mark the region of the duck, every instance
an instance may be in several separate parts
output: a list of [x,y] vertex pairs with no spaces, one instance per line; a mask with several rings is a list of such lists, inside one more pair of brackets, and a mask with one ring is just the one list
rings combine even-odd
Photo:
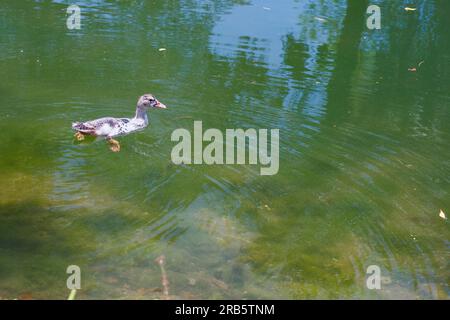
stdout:
[[165,109],[168,107],[160,102],[151,94],[143,94],[138,100],[135,115],[133,118],[123,118],[105,117],[83,122],[72,122],[72,129],[76,131],[74,136],[76,140],[81,141],[85,139],[85,136],[92,136],[104,139],[108,142],[111,151],[116,152],[120,152],[120,143],[114,139],[116,137],[126,135],[133,132],[141,130],[147,127],[149,123],[147,112],[148,108]]

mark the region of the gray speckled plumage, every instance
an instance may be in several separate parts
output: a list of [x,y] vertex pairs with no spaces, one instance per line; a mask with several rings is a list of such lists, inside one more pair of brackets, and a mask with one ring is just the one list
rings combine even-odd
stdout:
[[106,117],[84,122],[76,122],[72,124],[72,129],[85,135],[91,135],[101,137],[108,139],[118,136],[125,135],[138,130],[145,128],[148,124],[147,110],[149,107],[158,108],[166,108],[166,106],[158,101],[152,94],[145,94],[139,98],[137,105],[135,117],[133,118],[120,118]]

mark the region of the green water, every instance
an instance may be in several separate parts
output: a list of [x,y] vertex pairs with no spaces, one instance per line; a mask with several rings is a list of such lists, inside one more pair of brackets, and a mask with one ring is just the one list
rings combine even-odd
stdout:
[[[78,1],[82,14],[80,31],[66,29],[66,8],[73,1],[1,1],[0,13],[0,298],[67,299],[66,266],[79,265],[82,272],[82,289],[77,294],[78,299],[162,299],[161,272],[154,258],[165,255],[170,298],[199,299],[322,298],[449,299],[449,222],[439,217],[440,209],[450,216],[450,80],[449,1],[371,1],[382,9],[381,30],[368,30],[366,24],[368,1],[321,0],[125,1]],[[172,131],[180,127],[192,130],[194,119],[203,121],[203,128],[280,128],[280,171],[274,176],[261,176],[256,165],[174,165],[170,160]],[[121,153],[111,153],[104,142],[75,144],[70,122],[107,116],[132,117],[138,96],[149,91],[170,108],[150,112],[150,126],[144,131],[120,138]],[[367,266],[379,265],[382,277],[381,291],[366,288]],[[418,9],[405,12],[405,5]]]

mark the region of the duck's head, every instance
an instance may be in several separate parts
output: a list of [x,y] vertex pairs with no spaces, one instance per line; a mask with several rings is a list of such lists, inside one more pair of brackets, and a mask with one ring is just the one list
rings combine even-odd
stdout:
[[137,105],[138,108],[143,109],[147,109],[151,107],[154,108],[159,108],[163,109],[167,108],[164,104],[160,102],[151,94],[143,94],[139,99]]

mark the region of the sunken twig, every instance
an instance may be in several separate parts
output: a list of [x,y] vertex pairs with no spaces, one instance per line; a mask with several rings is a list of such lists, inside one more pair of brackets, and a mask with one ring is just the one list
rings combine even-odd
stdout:
[[163,295],[164,295],[163,299],[168,299],[169,295],[169,283],[166,271],[164,267],[165,263],[165,257],[166,256],[162,255],[155,259],[155,261],[160,267],[162,276],[161,280],[163,288]]

